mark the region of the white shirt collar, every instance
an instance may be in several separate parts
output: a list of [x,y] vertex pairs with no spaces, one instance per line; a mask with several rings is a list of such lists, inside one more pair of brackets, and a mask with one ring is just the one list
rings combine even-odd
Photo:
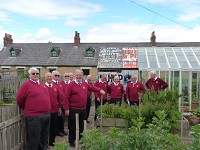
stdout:
[[101,83],[105,83],[105,81],[102,81],[100,78],[99,81]]
[[153,80],[155,80],[153,81],[157,80],[157,78],[156,76]]
[[46,82],[45,85],[47,85],[49,88],[49,84],[51,88],[52,87],[52,83],[50,83],[50,84]]
[[136,79],[135,83],[132,81],[130,82],[136,84],[138,81]]
[[76,82],[76,84],[80,85],[78,83],[81,83],[82,85],[82,81],[80,82],[77,81],[77,80],[73,80]]
[[119,85],[119,81],[118,83],[113,82],[115,86],[118,86]]
[[31,79],[29,80],[35,83],[38,83],[38,86],[40,84],[39,80],[35,81]]
[[57,81],[53,79],[52,78],[52,82],[56,83],[57,85],[58,83],[58,81]]

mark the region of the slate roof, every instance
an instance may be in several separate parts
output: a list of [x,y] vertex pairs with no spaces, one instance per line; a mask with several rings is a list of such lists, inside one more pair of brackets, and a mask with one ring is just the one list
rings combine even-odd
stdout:
[[[8,46],[9,47],[3,48],[0,52],[0,65],[3,66],[82,66],[80,67],[88,66],[92,66],[96,67],[98,63],[98,59],[100,48],[115,47],[121,48],[126,47],[151,47],[150,42],[141,42],[139,43],[81,43],[78,47],[74,47],[74,43],[13,43]],[[177,43],[161,42],[157,42],[155,47],[200,47],[200,42],[183,42]],[[10,57],[10,51],[9,51],[11,47],[17,47],[21,48],[21,51],[17,57]],[[85,51],[88,47],[92,47],[95,51],[95,55],[93,58],[89,58],[85,57]],[[51,57],[51,53],[50,52],[52,48],[53,47],[58,47],[62,50],[61,51],[58,57]]]

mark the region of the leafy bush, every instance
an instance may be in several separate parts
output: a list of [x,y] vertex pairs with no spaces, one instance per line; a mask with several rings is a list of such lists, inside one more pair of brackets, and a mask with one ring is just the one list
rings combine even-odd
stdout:
[[191,141],[188,149],[191,150],[199,150],[200,146],[200,124],[197,125],[192,127],[192,132],[191,130],[190,134],[192,137],[192,141]]
[[200,117],[200,107],[198,107],[192,112],[192,116]]
[[167,115],[165,111],[156,111],[155,113],[157,117],[153,117],[153,122],[146,127],[148,128],[143,128],[141,127],[145,124],[143,118],[136,119],[132,119],[134,125],[130,128],[130,132],[127,134],[120,130],[121,129],[113,128],[115,127],[109,129],[108,134],[103,134],[98,130],[88,130],[83,132],[83,137],[81,140],[81,142],[83,146],[83,150],[97,150],[101,149],[106,150],[110,149],[117,150],[124,150],[122,149],[130,150],[134,149],[143,150],[147,150],[158,149],[167,150],[171,149],[176,150],[184,150],[186,146],[178,135],[173,135],[173,134],[169,132],[170,126],[170,124],[167,118],[166,119]]
[[53,149],[54,150],[68,150],[68,145],[66,141],[62,141],[62,142],[55,143]]

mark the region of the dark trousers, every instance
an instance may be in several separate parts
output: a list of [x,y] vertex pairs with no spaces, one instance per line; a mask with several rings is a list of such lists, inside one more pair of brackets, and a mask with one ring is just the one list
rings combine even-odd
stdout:
[[64,134],[64,125],[65,119],[64,121],[65,112],[64,108],[60,109],[62,110],[62,113],[59,117],[58,115],[57,124],[57,132],[59,133],[60,132]]
[[79,115],[79,141],[82,137],[81,133],[83,132],[84,126],[84,122],[86,109],[76,109],[70,108],[69,111],[69,122],[68,126],[69,130],[69,143],[74,143],[76,139],[76,119],[75,114],[78,113]]
[[55,139],[57,132],[57,124],[58,120],[57,122],[58,118],[58,113],[56,112],[57,113],[52,113],[50,114],[51,118],[50,123],[50,130],[49,134],[50,132],[49,141],[49,145],[53,145],[54,142],[55,144]]
[[139,101],[130,101],[130,107],[131,105],[135,105],[139,106]]
[[48,146],[48,141],[50,125],[50,114],[44,114],[37,116],[33,116],[25,117],[26,128],[27,140],[27,145],[26,150],[47,150]]
[[[97,99],[95,99],[95,115],[94,119],[95,121],[97,117],[96,110],[101,104],[101,101],[97,101]],[[107,100],[103,100],[102,102],[102,106],[103,105],[107,103]]]
[[89,116],[91,104],[91,98],[87,98],[86,111],[85,120],[87,120]]
[[121,107],[121,103],[122,99],[120,98],[111,98],[110,100],[110,104],[119,104]]

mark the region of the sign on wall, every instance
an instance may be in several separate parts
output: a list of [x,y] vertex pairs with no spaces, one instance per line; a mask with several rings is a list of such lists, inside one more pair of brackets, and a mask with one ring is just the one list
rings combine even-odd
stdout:
[[122,58],[123,66],[122,68],[138,68],[138,61],[137,50],[134,48],[123,48],[122,54]]
[[99,55],[98,66],[96,67],[101,68],[121,68],[122,66],[122,50],[118,48],[114,47],[110,47],[106,48],[101,48],[100,51]]

